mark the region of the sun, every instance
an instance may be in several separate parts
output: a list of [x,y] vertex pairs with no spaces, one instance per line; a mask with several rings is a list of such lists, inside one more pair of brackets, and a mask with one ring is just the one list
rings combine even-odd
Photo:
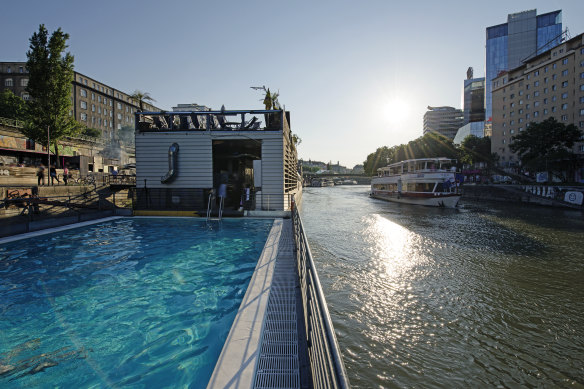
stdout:
[[385,112],[385,117],[388,122],[392,124],[401,124],[405,122],[409,116],[411,107],[407,100],[403,98],[393,98],[385,104],[384,110]]

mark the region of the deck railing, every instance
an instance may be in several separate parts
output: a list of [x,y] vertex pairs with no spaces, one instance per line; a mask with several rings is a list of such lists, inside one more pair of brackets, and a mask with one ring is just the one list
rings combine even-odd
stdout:
[[349,388],[350,386],[345,370],[344,365],[326,303],[299,213],[297,208],[293,206],[292,215],[296,253],[296,263],[300,282],[307,342],[311,373],[314,388]]

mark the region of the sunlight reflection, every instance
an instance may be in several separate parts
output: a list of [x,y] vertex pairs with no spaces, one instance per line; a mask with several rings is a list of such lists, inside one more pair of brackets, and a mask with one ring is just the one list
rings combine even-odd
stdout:
[[366,232],[366,236],[371,240],[374,257],[382,263],[385,267],[386,276],[394,278],[398,277],[409,270],[420,260],[420,256],[415,246],[419,239],[416,235],[405,228],[379,215],[373,215],[374,217]]

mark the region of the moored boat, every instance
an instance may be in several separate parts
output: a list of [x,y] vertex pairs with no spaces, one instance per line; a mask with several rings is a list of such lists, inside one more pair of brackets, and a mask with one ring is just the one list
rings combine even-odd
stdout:
[[455,173],[455,160],[441,157],[427,158],[406,160],[378,169],[378,176],[372,179],[370,196],[379,199],[395,202],[411,204],[452,208],[456,207],[460,198],[459,188]]

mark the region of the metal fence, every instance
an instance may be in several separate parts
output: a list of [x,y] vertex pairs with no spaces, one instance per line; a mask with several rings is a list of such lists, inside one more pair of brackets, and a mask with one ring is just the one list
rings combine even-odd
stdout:
[[293,207],[292,214],[296,252],[296,262],[300,282],[302,299],[304,311],[304,318],[308,348],[308,353],[314,388],[349,388],[350,386],[345,370],[342,358],[336,338],[324,295],[320,283],[297,207]]

